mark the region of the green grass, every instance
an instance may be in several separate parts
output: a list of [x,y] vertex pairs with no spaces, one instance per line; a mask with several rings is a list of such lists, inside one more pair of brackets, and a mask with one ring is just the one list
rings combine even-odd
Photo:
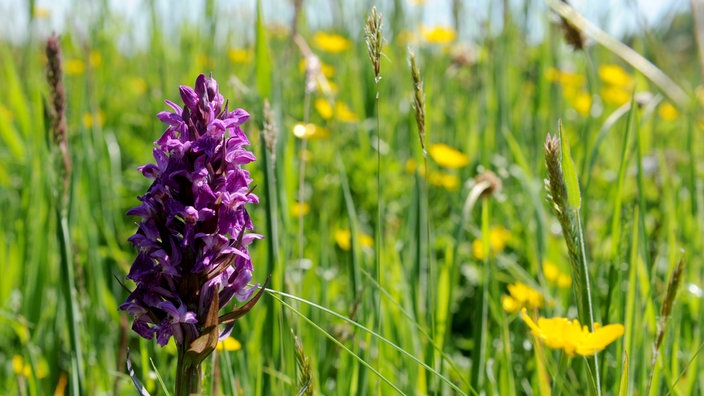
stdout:
[[[290,27],[271,24],[268,7],[237,15],[219,11],[221,3],[206,0],[203,19],[166,29],[157,8],[145,8],[147,27],[143,31],[101,3],[85,25],[62,32],[70,152],[73,165],[69,208],[62,219],[57,198],[59,181],[44,109],[49,94],[44,75],[43,36],[35,32],[20,46],[0,39],[0,203],[0,254],[4,259],[0,290],[0,394],[43,395],[62,390],[67,394],[136,394],[125,366],[128,346],[136,375],[152,394],[173,393],[176,348],[161,348],[130,331],[131,319],[116,309],[128,295],[120,284],[136,254],[126,240],[137,228],[125,214],[149,186],[136,168],[151,161],[152,142],[165,130],[155,115],[166,108],[163,99],[178,101],[178,85],[191,85],[199,72],[212,72],[230,106],[246,108],[253,116],[244,126],[259,160],[249,166],[261,204],[250,208],[256,231],[266,236],[251,247],[257,282],[273,276],[260,303],[237,324],[233,334],[244,347],[205,360],[205,393],[260,395],[298,394],[301,376],[309,369],[315,394],[543,394],[549,391],[578,395],[590,391],[587,358],[571,358],[537,342],[519,316],[501,307],[507,285],[518,280],[542,292],[548,302],[538,311],[541,317],[577,317],[577,295],[549,283],[541,268],[545,259],[570,272],[568,252],[542,182],[546,175],[543,146],[547,132],[556,133],[561,118],[574,162],[570,191],[581,193],[581,223],[595,322],[624,324],[626,334],[597,355],[602,394],[699,394],[704,392],[702,307],[704,205],[700,68],[690,14],[679,17],[671,24],[629,36],[628,44],[642,55],[618,52],[613,39],[596,34],[593,45],[580,52],[567,47],[551,17],[535,1],[504,13],[503,30],[490,25],[472,44],[462,37],[448,45],[408,41],[409,35],[420,34],[420,8],[397,0],[399,8],[383,7],[383,44],[378,87],[362,31],[370,8],[344,14],[333,4],[330,24],[317,28],[314,15],[300,14],[299,33],[323,63],[334,68],[332,96],[355,112],[357,121],[327,119],[314,107],[315,99],[332,99],[329,93],[305,91],[304,57],[290,35]],[[412,46],[424,85],[426,146],[444,142],[469,156],[470,165],[446,170],[430,157],[425,168],[413,104],[414,87],[408,60],[408,45]],[[657,106],[607,103],[600,66],[620,64],[634,80],[628,93],[650,91]],[[585,80],[579,89],[588,92],[598,110],[587,116],[575,110],[569,86],[550,80],[550,69],[570,70]],[[488,169],[502,178],[502,192],[468,205],[475,177]],[[336,55],[319,49],[313,39],[317,30],[339,33],[350,41],[350,47]],[[304,120],[329,129],[329,137],[302,141],[292,134],[293,125]],[[279,129],[270,152],[263,139],[265,98],[271,105],[271,120]],[[490,230],[497,225],[511,231],[504,248],[490,253]],[[143,48],[122,49],[123,42],[134,30],[146,35]],[[685,262],[678,294],[668,292],[671,276],[681,259]],[[447,189],[433,183],[438,172],[457,178],[458,187]],[[546,32],[544,40],[530,44],[524,37],[538,23]],[[336,232],[351,229],[349,251],[336,243]],[[654,367],[652,350],[662,323],[667,323]],[[303,199],[311,209],[304,216],[295,215],[292,204]],[[679,115],[672,120],[660,114],[665,102],[675,106]],[[236,62],[228,52],[236,48],[246,49],[247,59]],[[681,33],[691,45],[678,51],[672,40]],[[662,304],[672,304],[669,321],[660,322]],[[306,369],[296,346],[296,337],[311,367]],[[71,4],[76,21],[89,12]],[[475,240],[483,243],[482,257],[475,256]],[[418,171],[407,171],[408,160],[416,161]],[[535,20],[526,26],[523,11]],[[27,368],[14,369],[20,357]],[[38,29],[43,19],[29,22]]]

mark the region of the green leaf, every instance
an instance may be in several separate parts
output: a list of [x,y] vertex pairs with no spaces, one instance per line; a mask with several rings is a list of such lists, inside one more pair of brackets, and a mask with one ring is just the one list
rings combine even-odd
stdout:
[[257,6],[256,29],[255,58],[256,68],[256,82],[259,93],[262,98],[270,98],[272,94],[272,63],[267,41],[265,27],[262,13],[261,0],[257,0]]
[[579,210],[581,206],[581,193],[580,193],[578,177],[575,165],[571,155],[570,146],[566,134],[562,125],[561,119],[558,123],[558,127],[560,135],[561,149],[561,160],[568,198],[568,203],[571,208],[575,210]]

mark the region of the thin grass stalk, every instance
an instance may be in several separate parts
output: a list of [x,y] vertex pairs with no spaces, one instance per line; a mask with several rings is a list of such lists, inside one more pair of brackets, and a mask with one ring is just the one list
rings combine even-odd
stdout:
[[[553,210],[560,223],[568,251],[574,282],[574,289],[580,323],[589,323],[592,333],[595,329],[589,273],[580,212],[581,202],[581,195],[578,182],[577,174],[561,122],[558,124],[559,136],[552,136],[548,134],[545,145],[545,155],[548,177],[546,181]],[[601,395],[600,378],[597,353],[592,359],[588,359],[589,372],[594,382],[589,381],[590,389],[594,394]]]
[[51,133],[52,139],[52,156],[59,162],[58,173],[60,180],[58,187],[55,193],[58,198],[56,209],[57,223],[58,227],[57,236],[59,243],[62,281],[64,302],[67,315],[67,325],[69,333],[71,389],[73,394],[84,394],[85,375],[81,342],[80,308],[77,296],[69,221],[69,212],[71,196],[71,174],[72,168],[68,144],[68,130],[65,116],[66,100],[62,76],[62,58],[60,40],[55,34],[47,40],[46,53],[48,61],[47,72],[47,79],[50,87],[51,101],[52,105],[49,110],[52,117]]
[[670,278],[660,312],[658,324],[658,332],[652,348],[651,368],[645,394],[650,395],[652,390],[657,393],[658,389],[651,389],[656,368],[657,361],[666,330],[667,323],[670,317],[679,286],[682,280],[685,261],[683,256],[673,271]]
[[[381,254],[382,254],[383,234],[384,230],[383,223],[383,209],[384,203],[382,187],[381,146],[380,105],[380,84],[382,77],[380,73],[381,55],[383,39],[382,34],[382,27],[383,15],[377,12],[376,7],[372,7],[370,14],[368,17],[364,30],[368,54],[374,70],[374,80],[376,89],[375,100],[375,105],[377,169],[376,176],[377,206],[374,247],[375,253],[375,259],[376,279],[380,286],[383,286],[383,274]],[[382,327],[382,313],[381,300],[377,292],[375,298],[376,329],[380,332]],[[383,363],[383,349],[379,349],[378,361]]]

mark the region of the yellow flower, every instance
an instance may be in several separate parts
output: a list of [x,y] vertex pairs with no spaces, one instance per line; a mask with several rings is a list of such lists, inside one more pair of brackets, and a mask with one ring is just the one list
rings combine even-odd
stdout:
[[228,58],[232,63],[239,64],[244,64],[250,62],[253,56],[252,51],[247,49],[239,48],[232,48],[228,50]]
[[311,123],[298,123],[294,125],[293,134],[297,137],[301,139],[323,139],[329,137],[330,133],[328,129],[316,125]]
[[102,56],[99,52],[95,51],[91,51],[89,55],[88,63],[93,69],[100,67],[101,64],[102,66]]
[[548,260],[545,260],[542,265],[543,273],[548,283],[562,287],[567,287],[571,286],[571,278],[569,274],[562,273],[558,267],[552,262]]
[[502,306],[507,312],[514,313],[525,307],[532,309],[543,307],[544,299],[542,293],[520,282],[516,282],[507,286],[510,295],[502,295]]
[[323,51],[333,53],[339,53],[349,49],[351,45],[350,41],[343,37],[339,35],[333,33],[317,32],[313,37],[313,41],[316,47]]
[[428,178],[428,182],[432,185],[436,186],[441,187],[449,191],[454,191],[458,189],[460,184],[460,180],[456,175],[448,173],[442,172],[433,171],[429,173]]
[[453,28],[437,26],[431,28],[425,27],[421,27],[421,34],[424,40],[429,43],[436,44],[445,45],[450,43],[454,41],[456,37],[456,32]]
[[569,274],[560,273],[557,280],[557,285],[560,287],[565,288],[570,287],[572,284],[572,280]]
[[[14,355],[12,358],[12,364],[13,372],[17,375],[21,375],[28,378],[32,375],[32,368],[29,363],[25,362],[21,355]],[[47,377],[49,372],[49,368],[47,363],[44,359],[40,359],[36,365],[36,378],[40,378],[39,379]]]
[[675,107],[669,103],[665,102],[659,106],[658,112],[659,116],[665,120],[670,121],[674,120],[677,118],[679,114]]
[[241,349],[241,343],[233,337],[229,337],[217,343],[216,348],[216,350],[220,352],[225,351],[236,351]]
[[601,88],[600,91],[601,95],[605,103],[618,106],[625,104],[631,100],[631,91],[630,91],[618,86],[609,85]]
[[68,59],[64,64],[64,71],[67,76],[78,75],[82,75],[85,71],[85,65],[83,61],[79,59]]
[[358,120],[357,116],[347,105],[343,103],[338,101],[335,105],[335,111],[336,117],[339,121],[344,122],[354,122]]
[[457,150],[445,144],[432,144],[427,148],[432,159],[441,166],[450,169],[460,168],[469,164],[469,160],[468,156]]
[[48,19],[51,15],[51,10],[48,8],[39,6],[35,6],[33,10],[33,15],[35,18],[42,19]]
[[146,93],[147,89],[148,88],[147,83],[143,78],[139,77],[133,77],[129,82],[128,86],[129,86],[131,90],[135,95],[140,96]]
[[607,84],[622,88],[632,88],[634,82],[632,77],[623,69],[620,66],[611,64],[599,66],[598,74],[602,81]]
[[550,348],[557,349],[562,349],[571,357],[577,354],[584,356],[591,356],[602,350],[608,345],[623,335],[625,330],[623,325],[619,324],[612,324],[603,327],[597,323],[594,324],[594,332],[590,332],[587,326],[581,326],[577,319],[571,320],[559,317],[555,318],[538,318],[538,325],[527,315],[525,307],[521,311],[521,316],[526,324],[530,327],[532,334]]
[[[501,252],[506,247],[511,235],[510,231],[501,226],[495,226],[490,229],[489,235],[490,247],[490,254],[493,256]],[[473,241],[472,245],[474,257],[479,260],[485,259],[484,248],[481,238],[478,238]]]
[[304,216],[309,213],[310,209],[310,208],[309,204],[305,202],[301,203],[300,202],[296,202],[292,205],[291,212],[292,216],[295,217],[299,217],[302,215]]
[[330,120],[333,116],[334,111],[332,105],[325,99],[321,98],[317,98],[314,102],[314,107],[321,117],[326,120]]
[[[337,244],[342,250],[349,251],[351,248],[351,231],[348,229],[337,229],[334,233],[334,237]],[[366,247],[368,248],[373,246],[373,238],[365,233],[358,232],[357,237],[359,242],[362,247]]]
[[580,88],[584,85],[585,79],[583,75],[550,67],[546,70],[545,74],[547,79],[552,82],[560,84],[565,88]]
[[94,117],[92,113],[84,113],[82,116],[82,123],[85,128],[90,128],[95,125],[99,127],[103,127],[105,117],[103,112],[99,111],[95,117]]
[[579,92],[570,100],[568,100],[572,106],[580,115],[585,116],[589,115],[591,110],[592,100],[591,95],[587,92]]

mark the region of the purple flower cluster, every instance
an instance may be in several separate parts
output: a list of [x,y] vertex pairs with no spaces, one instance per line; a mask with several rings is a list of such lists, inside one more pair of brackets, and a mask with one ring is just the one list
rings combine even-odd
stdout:
[[[126,213],[141,218],[137,232],[129,240],[139,251],[127,277],[136,283],[136,288],[119,308],[134,316],[133,331],[150,340],[156,335],[157,341],[163,347],[173,335],[178,345],[187,344],[221,324],[212,322],[212,308],[216,313],[235,297],[240,301],[247,301],[255,288],[248,288],[253,269],[247,246],[261,235],[247,232],[254,228],[244,205],[248,203],[258,203],[258,197],[251,192],[249,172],[240,167],[257,159],[252,153],[243,148],[249,141],[240,127],[250,116],[244,109],[229,110],[214,78],[200,74],[193,88],[181,85],[180,94],[184,104],[183,108],[170,101],[165,102],[175,111],[158,113],[158,118],[168,126],[162,137],[156,141],[153,153],[156,163],[139,167],[144,176],[154,180],[146,194],[139,198],[141,204]],[[228,336],[233,326],[231,320],[219,334],[220,338]]]

